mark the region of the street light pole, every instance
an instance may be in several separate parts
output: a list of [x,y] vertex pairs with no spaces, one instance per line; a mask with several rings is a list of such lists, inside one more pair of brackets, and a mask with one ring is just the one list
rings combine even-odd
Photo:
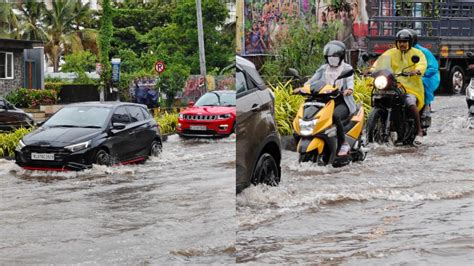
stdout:
[[207,92],[206,71],[205,55],[204,42],[204,36],[202,19],[201,0],[196,0],[197,19],[198,33],[199,54],[200,62],[200,73],[201,75],[204,79],[204,87]]

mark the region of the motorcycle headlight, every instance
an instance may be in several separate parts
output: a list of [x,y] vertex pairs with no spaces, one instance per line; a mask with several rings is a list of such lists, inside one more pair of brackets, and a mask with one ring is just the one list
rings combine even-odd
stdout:
[[231,117],[231,114],[221,114],[223,115],[218,115],[218,119],[227,119]]
[[302,136],[309,136],[312,134],[315,124],[316,126],[317,120],[318,119],[316,119],[309,121],[305,121],[301,119],[299,119],[299,122],[300,132]]
[[386,88],[388,84],[388,80],[387,77],[383,76],[379,76],[375,78],[374,82],[374,86],[378,89],[382,90]]
[[15,150],[18,151],[19,151],[24,147],[26,146],[22,140],[20,140],[18,144],[19,145],[17,145]]
[[72,152],[75,152],[88,148],[91,142],[92,141],[88,141],[86,142],[80,143],[72,145],[71,145],[64,147],[66,149]]

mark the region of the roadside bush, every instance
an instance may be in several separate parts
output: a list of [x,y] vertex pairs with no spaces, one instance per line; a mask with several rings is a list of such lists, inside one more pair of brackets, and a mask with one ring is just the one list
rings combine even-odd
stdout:
[[176,113],[170,113],[166,112],[163,114],[158,115],[160,116],[155,117],[156,122],[159,124],[161,131],[162,134],[166,134],[166,135],[175,133],[176,132],[176,128],[178,121],[178,114]]
[[60,81],[58,82],[45,82],[45,90],[54,90],[58,93],[59,93],[62,87],[65,83],[64,83]]
[[367,118],[369,113],[371,110],[371,95],[373,78],[366,77],[362,77],[355,75],[354,86],[354,98],[357,103],[361,103],[363,106],[365,113],[365,117]]
[[19,142],[23,137],[24,136],[32,131],[32,129],[20,128],[13,132],[9,133],[0,133],[0,157],[14,157],[14,153],[15,149]]
[[278,82],[277,86],[269,85],[273,91],[275,95],[275,117],[280,135],[284,136],[291,135],[293,131],[292,127],[292,123],[300,106],[304,101],[304,97],[300,95],[296,95],[292,94],[292,86],[289,81],[285,83]]
[[57,90],[46,90],[28,89],[22,88],[11,92],[6,96],[7,100],[18,107],[25,108],[35,108],[40,105],[57,104]]

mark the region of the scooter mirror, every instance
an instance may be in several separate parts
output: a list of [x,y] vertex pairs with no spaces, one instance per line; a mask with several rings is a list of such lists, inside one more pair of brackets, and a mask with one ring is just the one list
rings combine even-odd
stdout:
[[368,62],[369,60],[369,55],[367,53],[363,53],[361,56],[361,57],[364,62]]
[[289,68],[288,71],[289,74],[299,79],[300,77],[299,73],[296,69],[292,68]]
[[415,64],[419,62],[420,61],[420,57],[419,57],[415,55],[411,57],[411,61]]
[[344,71],[338,76],[339,77],[335,80],[343,79],[341,78],[346,78],[352,76],[354,74],[354,70],[352,69]]

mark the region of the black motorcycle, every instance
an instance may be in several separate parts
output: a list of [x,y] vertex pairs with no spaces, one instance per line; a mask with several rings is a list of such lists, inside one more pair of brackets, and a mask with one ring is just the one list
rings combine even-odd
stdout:
[[[372,109],[369,115],[367,126],[368,142],[387,143],[391,140],[398,145],[407,145],[412,144],[417,134],[417,130],[415,120],[405,101],[407,92],[403,85],[397,81],[397,77],[411,75],[403,71],[419,62],[420,58],[416,55],[411,58],[413,65],[406,68],[400,73],[393,73],[390,66],[390,59],[382,57],[378,59],[376,70],[370,74],[374,79],[371,100]],[[420,111],[421,123],[424,135],[431,123],[429,116],[423,116],[423,109]]]

